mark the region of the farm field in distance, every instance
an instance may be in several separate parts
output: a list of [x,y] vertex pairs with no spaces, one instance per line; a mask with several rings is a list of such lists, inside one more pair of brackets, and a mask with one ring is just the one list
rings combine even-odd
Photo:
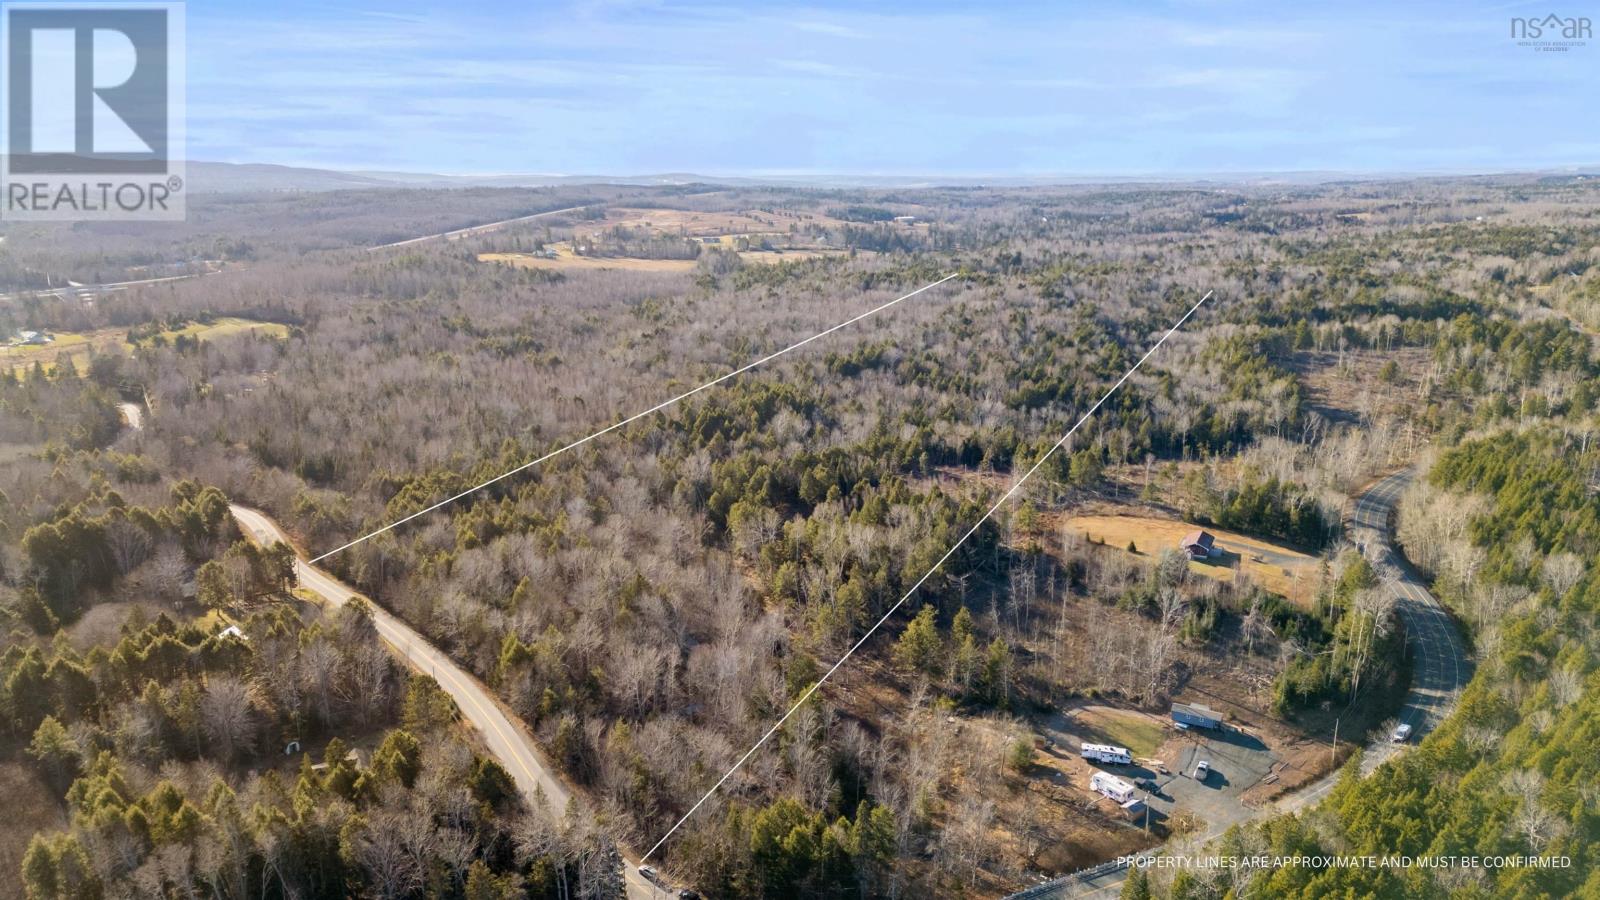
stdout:
[[[46,331],[54,343],[0,351],[11,372],[41,364],[45,374],[0,383],[0,728],[0,765],[26,796],[50,798],[31,829],[64,847],[121,839],[72,799],[115,779],[80,749],[108,748],[141,792],[167,781],[204,816],[226,815],[210,782],[224,781],[245,806],[287,812],[273,778],[340,820],[339,879],[372,894],[388,833],[435,847],[471,845],[496,876],[533,884],[559,852],[625,859],[639,900],[638,857],[937,561],[945,561],[728,784],[729,789],[649,861],[664,882],[738,900],[817,893],[992,898],[1117,856],[1255,821],[1378,743],[1411,701],[1414,673],[1454,672],[1457,663],[1413,648],[1373,534],[1347,532],[1344,513],[1381,472],[1416,471],[1395,521],[1413,562],[1436,576],[1465,628],[1481,629],[1541,595],[1485,587],[1459,570],[1487,501],[1433,483],[1467,470],[1450,447],[1596,405],[1582,332],[1567,325],[1588,300],[1579,283],[1524,294],[1517,279],[1555,270],[1542,252],[1484,293],[1467,273],[1548,229],[1573,241],[1599,186],[1563,181],[1536,204],[1517,200],[1529,183],[1404,182],[1307,187],[1286,201],[1274,187],[811,190],[805,188],[582,186],[484,196],[481,220],[453,193],[440,214],[410,195],[297,198],[307,227],[262,231],[257,216],[286,198],[233,198],[199,210],[219,231],[199,242],[252,260],[205,278],[43,303],[18,297],[0,305],[7,329]],[[482,690],[484,703],[445,705],[380,640],[361,604],[318,605],[317,577],[289,564],[383,526],[669,396],[952,273],[958,277],[638,421],[317,563],[411,632],[409,652],[431,654],[433,678]],[[20,240],[8,258],[47,284],[99,257],[98,234],[64,231],[48,253]],[[1219,292],[1037,471],[1032,464],[1194,300],[1200,283]],[[391,247],[296,248],[348,214],[348,231],[394,241],[397,216],[439,234]],[[1375,243],[1427,281],[1378,290],[1383,274],[1348,268],[1350,242]],[[577,831],[541,819],[527,780],[569,791]],[[280,549],[245,542],[230,509],[252,510],[291,537]],[[1176,729],[1173,703],[1208,705],[1224,728]],[[1571,586],[1584,558],[1555,555],[1532,582]],[[1137,785],[1139,804],[1101,795],[1090,780],[1102,770]],[[470,830],[418,813],[470,795]],[[1221,555],[1191,561],[1178,542],[1195,529],[1210,532]],[[1084,760],[1081,742],[1129,747],[1130,764]],[[1501,225],[1411,224],[1462,212],[1506,217]],[[1411,760],[1452,727],[1420,720]],[[982,515],[1027,470],[1036,474],[986,521]],[[0,841],[0,857],[21,860],[34,838]],[[1504,565],[1537,558],[1537,544],[1513,542]],[[108,886],[135,882],[110,865],[96,870]],[[289,816],[298,841],[319,826]],[[243,827],[251,847],[278,839]]]
[[84,370],[93,354],[114,351],[134,352],[143,347],[180,339],[207,340],[247,333],[255,333],[280,338],[288,334],[288,325],[226,316],[206,322],[189,322],[175,328],[156,331],[133,342],[128,341],[128,328],[105,328],[82,332],[45,332],[50,340],[45,344],[0,346],[0,366],[19,372],[32,369],[35,363],[42,364],[47,371],[53,371],[61,354],[65,353],[80,372]]
[[[655,259],[609,256],[583,256],[572,253],[571,246],[563,242],[553,246],[551,255],[505,252],[479,254],[478,261],[502,263],[525,268],[558,270],[575,269],[605,270],[609,269],[660,272],[687,272],[695,269],[696,259]],[[838,255],[844,251],[812,250],[744,250],[735,252],[742,261],[757,263],[782,263]]]
[[0,829],[0,900],[1549,900],[1600,897],[1600,106],[1593,13],[1578,6],[1209,3],[1107,4],[593,2],[248,4],[0,2],[0,68],[16,77],[0,174]]
[[[676,208],[668,203],[650,209],[601,206],[544,217],[535,228],[512,229],[486,242],[495,249],[478,252],[476,259],[535,270],[626,270],[644,272],[687,272],[710,265],[725,268],[735,260],[741,263],[777,263],[874,253],[892,246],[926,241],[933,225],[909,212],[896,221],[891,213],[913,208],[926,217],[924,207],[898,206],[895,211],[871,208],[872,221],[854,222],[829,214],[824,204],[776,204],[754,208],[739,205],[737,196],[713,194],[698,199],[715,207],[711,209]],[[878,248],[862,246],[862,234],[871,235]]]

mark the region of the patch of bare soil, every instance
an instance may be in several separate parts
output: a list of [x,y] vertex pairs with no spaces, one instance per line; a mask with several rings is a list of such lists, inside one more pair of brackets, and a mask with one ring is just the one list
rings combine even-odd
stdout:
[[[1352,422],[1381,415],[1400,416],[1415,402],[1418,388],[1432,365],[1432,354],[1428,349],[1407,347],[1390,350],[1300,351],[1281,361],[1285,366],[1296,374],[1305,390],[1309,407],[1331,420]],[[1390,361],[1395,364],[1387,381],[1384,371]]]

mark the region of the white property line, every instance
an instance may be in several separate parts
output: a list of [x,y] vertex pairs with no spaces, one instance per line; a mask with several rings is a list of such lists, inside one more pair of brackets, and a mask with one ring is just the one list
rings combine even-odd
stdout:
[[595,432],[456,494],[311,559],[314,564],[518,473],[540,464],[590,441],[673,405],[691,396],[730,379],[828,335],[894,306],[912,297],[957,277],[960,273],[952,273],[942,278],[745,365]]
[[986,522],[999,510],[1046,461],[1069,440],[1072,436],[1164,343],[1175,332],[1213,295],[1209,291],[1181,317],[1082,417],[1001,496],[885,614],[817,681],[788,710],[656,843],[642,858],[641,862],[649,859],[673,834],[688,819],[803,705],[922,585],[935,572]]

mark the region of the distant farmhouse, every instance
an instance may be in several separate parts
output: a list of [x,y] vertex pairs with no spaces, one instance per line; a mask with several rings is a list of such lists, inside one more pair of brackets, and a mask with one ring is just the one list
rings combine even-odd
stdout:
[[16,336],[9,342],[15,346],[45,345],[53,341],[53,336],[38,331],[26,330],[17,331]]
[[1215,546],[1215,539],[1213,535],[1203,530],[1196,530],[1183,537],[1179,543],[1179,548],[1188,554],[1191,559],[1201,560],[1221,556],[1222,550]]

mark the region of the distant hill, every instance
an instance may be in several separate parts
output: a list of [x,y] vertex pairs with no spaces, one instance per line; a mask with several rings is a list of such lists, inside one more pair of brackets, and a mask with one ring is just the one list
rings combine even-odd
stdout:
[[1120,177],[1069,175],[992,176],[972,175],[822,175],[717,176],[688,173],[668,173],[625,175],[586,175],[520,174],[462,175],[377,171],[346,171],[267,164],[244,164],[192,161],[187,164],[190,190],[197,193],[218,193],[280,191],[322,191],[373,188],[399,188],[540,187],[583,184],[645,186],[708,184],[738,187],[889,188],[905,189],[964,186],[1013,187],[1078,184],[1233,185],[1308,185],[1330,183],[1461,177],[1497,178],[1582,177],[1596,167],[1577,167],[1559,170],[1474,175],[1412,172],[1408,173],[1364,174],[1322,171],[1197,174],[1185,177],[1142,175]]
[[267,164],[241,164],[199,161],[190,161],[186,168],[191,191],[198,193],[218,193],[280,191],[318,191],[379,188],[539,187],[572,184],[604,184],[658,186],[698,183],[737,184],[771,183],[756,179],[711,177],[674,173],[630,176],[509,174],[491,175],[445,175],[429,173],[366,171],[341,171]]
[[186,179],[192,193],[218,193],[280,191],[318,191],[393,186],[397,184],[355,173],[267,164],[240,164],[192,161],[187,164]]

